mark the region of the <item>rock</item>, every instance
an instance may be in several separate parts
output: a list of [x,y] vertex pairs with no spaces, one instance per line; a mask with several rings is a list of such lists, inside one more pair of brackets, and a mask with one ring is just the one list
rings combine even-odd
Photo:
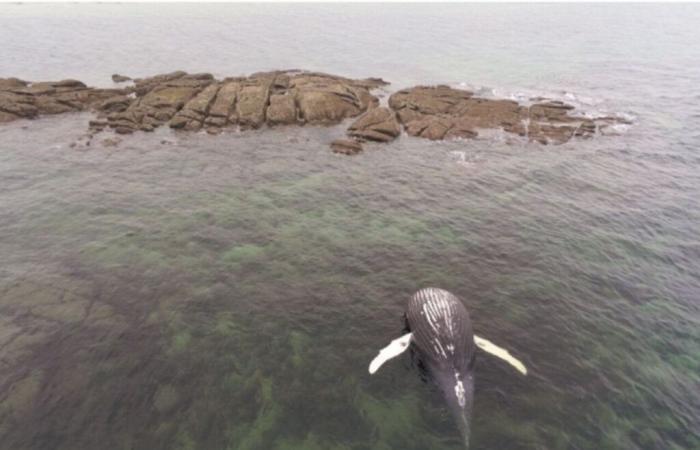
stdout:
[[211,84],[198,94],[183,107],[173,118],[170,123],[170,128],[182,128],[186,130],[193,131],[201,129],[208,112],[209,108],[217,94],[220,88],[220,84]]
[[182,71],[177,71],[172,73],[156,75],[152,77],[142,78],[134,80],[135,88],[136,93],[141,96],[144,95],[155,87],[162,84],[178,79],[187,75],[187,73]]
[[435,140],[477,137],[479,129],[500,129],[543,144],[560,144],[568,141],[573,137],[589,137],[595,133],[598,127],[595,121],[569,115],[574,107],[559,101],[538,99],[538,102],[528,107],[511,100],[483,98],[476,97],[470,92],[443,86],[430,87],[420,86],[402,90],[392,95],[389,100],[390,107],[395,110],[400,121],[409,135]]
[[274,79],[268,76],[261,76],[263,77],[252,78],[243,83],[237,95],[236,110],[236,116],[238,124],[243,128],[258,128],[265,122],[265,112],[268,101],[270,87]]
[[113,82],[117,83],[121,83],[126,82],[131,80],[131,78],[130,77],[117,74],[113,74],[111,78],[112,78]]
[[235,105],[237,96],[240,89],[240,82],[232,81],[223,84],[219,90],[216,97],[212,103],[209,110],[209,116],[205,121],[206,124],[213,126],[222,127],[229,123],[236,123]]
[[16,120],[22,117],[19,116],[14,114],[13,114],[0,110],[0,123],[9,122]]
[[[529,107],[510,100],[475,97],[472,92],[444,86],[418,86],[398,91],[388,98],[388,107],[379,107],[379,99],[370,91],[387,85],[382,79],[372,78],[357,80],[321,73],[294,70],[256,73],[247,77],[233,77],[217,80],[209,73],[191,74],[180,71],[133,80],[135,85],[111,89],[90,88],[78,80],[69,80],[30,83],[16,78],[0,78],[0,123],[44,115],[86,110],[97,112],[97,118],[89,122],[90,129],[98,131],[109,127],[119,134],[148,131],[167,124],[172,128],[190,131],[202,130],[217,135],[224,127],[257,128],[268,125],[336,124],[348,118],[357,118],[348,129],[348,135],[355,139],[334,147],[357,150],[357,140],[388,142],[399,136],[402,127],[410,135],[433,140],[475,138],[481,129],[499,129],[535,142],[560,144],[574,138],[587,138],[619,129],[618,124],[629,124],[626,119],[614,117],[586,118],[575,115],[573,106],[559,101],[537,98]],[[113,80],[120,82],[128,78],[115,74]]]
[[289,94],[275,94],[270,97],[270,103],[267,110],[267,122],[272,125],[279,124],[292,124],[296,122],[297,116],[295,101],[294,96]]
[[134,132],[134,129],[130,127],[115,127],[114,130],[116,133],[121,134],[130,134]]
[[448,117],[426,117],[411,121],[406,124],[406,130],[409,135],[422,137],[432,140],[440,140],[444,138],[447,132],[452,127],[452,119]]
[[[227,78],[219,82],[210,74],[190,74],[178,71],[146,78],[134,79],[134,86],[120,89],[99,89],[89,88],[77,80],[66,80],[55,82],[30,83],[14,78],[0,79],[0,121],[7,122],[21,118],[32,118],[44,114],[56,114],[72,111],[93,110],[98,112],[98,120],[91,121],[90,128],[98,130],[108,127],[123,135],[137,130],[150,131],[167,123],[173,128],[193,131],[204,128],[211,133],[218,133],[222,127],[237,125],[243,128],[258,128],[264,125],[307,123],[331,124],[339,122],[348,117],[355,117],[378,104],[378,100],[369,90],[387,83],[379,79],[353,80],[326,74],[296,71],[290,72],[275,71],[255,74],[248,77]],[[128,78],[114,74],[115,83]]]
[[116,147],[122,140],[121,138],[115,137],[113,138],[107,138],[103,140],[102,141],[102,145],[105,147]]
[[97,109],[98,111],[110,113],[113,112],[122,112],[126,110],[131,103],[132,99],[125,95],[116,95],[118,96],[111,97],[98,104]]
[[55,82],[30,83],[14,78],[0,79],[0,122],[5,122],[22,118],[34,118],[40,115],[64,113],[74,111],[81,111],[89,108],[99,101],[114,94],[111,90],[87,88],[82,82],[75,80],[66,80]]
[[391,96],[389,100],[389,106],[400,114],[407,114],[407,118],[414,119],[420,116],[443,114],[456,115],[459,110],[463,108],[466,101],[472,98],[473,94],[468,91],[455,89],[445,86],[428,87],[422,86],[401,90]]
[[348,117],[355,117],[377,103],[376,97],[369,95],[368,90],[358,83],[345,79],[322,74],[310,73],[312,74],[302,74],[292,77],[290,81],[290,89],[296,93],[296,99],[299,110],[299,121],[315,124],[322,124],[337,123]]
[[97,119],[99,120],[91,120],[89,123],[89,128],[95,130],[101,131],[102,130],[108,126],[108,122],[105,120],[101,120]]
[[390,109],[385,107],[377,107],[366,112],[359,117],[348,129],[348,135],[363,140],[368,140],[382,142],[389,142],[399,136],[401,129],[394,112]]
[[38,109],[34,103],[34,99],[33,96],[17,94],[12,92],[4,92],[0,91],[0,111],[8,115],[8,117],[23,118],[33,118],[38,115]]
[[21,80],[17,78],[0,78],[0,91],[7,90],[17,89],[21,89],[27,86],[28,82]]
[[[133,131],[139,130],[144,131],[152,131],[157,127],[169,121],[188,102],[201,90],[195,86],[189,86],[171,85],[167,83],[156,87],[142,97],[137,99],[122,113],[108,115],[109,125],[119,133],[124,133],[125,129],[129,128]],[[172,127],[177,128],[177,124],[170,123]],[[182,119],[182,127],[187,121]]]
[[362,144],[358,142],[353,140],[343,139],[337,139],[330,144],[332,151],[336,153],[347,155],[354,155],[359,153],[363,151]]

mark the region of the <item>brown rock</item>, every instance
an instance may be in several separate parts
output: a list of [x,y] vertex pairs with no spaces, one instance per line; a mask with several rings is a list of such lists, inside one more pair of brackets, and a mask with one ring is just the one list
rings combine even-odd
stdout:
[[130,104],[132,100],[128,96],[124,95],[116,95],[118,96],[111,97],[98,104],[97,109],[99,111],[108,113],[115,112],[121,112],[126,110]]
[[235,105],[237,94],[240,89],[240,82],[233,81],[225,83],[221,86],[215,99],[209,109],[209,116],[205,121],[207,124],[220,127],[226,125],[230,116],[233,120],[232,123],[236,123],[235,109]]
[[399,120],[404,126],[408,134],[430,139],[472,138],[478,135],[477,129],[501,129],[507,132],[527,137],[531,140],[545,144],[550,143],[558,144],[566,142],[573,137],[589,137],[595,134],[598,127],[594,121],[573,116],[568,114],[575,108],[562,102],[541,100],[530,107],[521,106],[516,101],[474,97],[472,93],[444,86],[430,87],[418,87],[399,91],[390,97],[389,104],[397,113]]
[[279,124],[292,124],[296,122],[297,116],[295,101],[294,96],[289,94],[276,94],[271,96],[270,97],[270,103],[267,109],[267,122],[272,125]]
[[102,141],[102,145],[105,147],[116,147],[122,140],[121,138],[115,137],[113,138],[107,138],[103,140]]
[[471,98],[474,95],[468,91],[455,89],[445,86],[428,87],[422,86],[401,90],[389,97],[389,106],[396,111],[407,109],[423,115],[452,114],[456,112],[464,102]]
[[354,155],[359,153],[363,151],[362,145],[358,142],[353,140],[343,139],[337,139],[330,144],[331,148],[333,152],[346,155]]
[[236,109],[236,118],[241,127],[246,128],[258,128],[265,122],[265,114],[271,85],[274,79],[271,77],[254,78],[243,84],[237,96]]
[[290,87],[296,91],[296,96],[299,113],[299,119],[304,122],[322,124],[337,123],[348,117],[355,117],[370,107],[370,100],[364,95],[357,95],[359,87],[348,80],[323,74],[301,74],[291,78]]
[[[542,143],[562,143],[574,138],[587,138],[615,130],[614,125],[629,122],[618,117],[585,118],[576,116],[571,105],[558,101],[538,99],[529,107],[510,100],[474,97],[473,93],[445,86],[419,86],[399,91],[389,97],[389,108],[378,106],[379,100],[370,90],[386,85],[382,79],[355,80],[321,73],[296,71],[272,71],[217,81],[210,73],[192,74],[177,72],[133,80],[135,85],[119,89],[92,89],[76,80],[31,83],[15,78],[0,78],[0,122],[74,111],[92,110],[98,113],[97,119],[89,122],[91,130],[101,130],[108,127],[121,134],[130,133],[137,130],[150,131],[165,124],[185,130],[205,130],[210,133],[219,133],[223,127],[237,124],[242,128],[258,128],[265,124],[334,124],[350,117],[359,117],[348,129],[348,134],[357,140],[390,141],[399,135],[401,126],[411,135],[434,140],[476,137],[480,129],[499,129]],[[335,146],[357,149],[357,141]],[[115,81],[128,78],[115,75]]]
[[134,80],[135,90],[139,96],[144,95],[155,87],[170,81],[186,76],[186,72],[181,71],[177,71],[167,74],[162,74],[151,77],[143,78]]
[[[17,79],[0,79],[0,102],[1,120],[5,122],[22,117],[32,118],[42,114],[53,114],[90,109],[98,111],[100,120],[91,124],[91,129],[103,129],[105,122],[120,133],[128,133],[137,130],[150,131],[168,122],[171,127],[192,130],[204,128],[210,132],[235,123],[244,128],[258,128],[264,124],[323,123],[337,123],[347,117],[354,117],[377,105],[379,100],[368,91],[385,83],[380,79],[354,80],[325,74],[296,71],[286,72],[278,71],[254,74],[249,77],[228,78],[221,82],[216,81],[211,74],[189,74],[180,71],[146,78],[134,79],[134,86],[121,89],[93,89],[76,80],[66,80],[55,82],[28,83]],[[115,81],[124,79],[115,75]]]
[[348,135],[363,140],[369,140],[381,142],[388,142],[396,138],[400,133],[400,126],[393,111],[385,107],[377,107],[366,112],[359,117],[348,129]]
[[10,122],[18,119],[22,117],[13,114],[0,110],[0,123],[9,122]]
[[118,83],[122,83],[128,81],[132,80],[131,79],[130,77],[117,74],[113,74],[111,78],[112,78],[113,82]]
[[170,123],[170,128],[184,128],[185,130],[194,131],[201,129],[208,112],[210,106],[214,100],[220,88],[220,84],[211,84],[198,94],[183,107],[173,118]]
[[34,99],[32,96],[16,94],[12,92],[4,92],[0,91],[0,111],[18,118],[32,118],[38,115],[38,109],[34,103]]
[[0,91],[18,89],[22,89],[28,85],[28,82],[21,80],[17,78],[0,78]]

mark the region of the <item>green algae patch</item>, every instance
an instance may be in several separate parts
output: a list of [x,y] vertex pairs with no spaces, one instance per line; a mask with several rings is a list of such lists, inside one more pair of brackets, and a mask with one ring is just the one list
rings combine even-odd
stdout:
[[171,411],[178,403],[180,399],[180,395],[175,387],[171,385],[163,385],[158,387],[153,400],[154,407],[161,413],[166,413]]
[[240,336],[243,330],[240,324],[235,321],[233,317],[233,313],[227,311],[223,311],[225,312],[218,313],[216,317],[216,321],[213,328],[214,333],[222,337],[229,338],[236,336]]
[[180,430],[175,437],[175,441],[174,450],[197,450],[196,442],[190,435],[186,430]]
[[243,245],[239,245],[232,247],[222,254],[221,259],[226,265],[233,266],[237,266],[257,262],[263,258],[265,254],[265,247],[253,244],[245,244]]
[[444,444],[441,439],[430,434],[429,430],[425,430],[423,426],[424,421],[421,416],[420,411],[422,411],[421,401],[417,397],[407,394],[395,399],[387,400],[381,400],[361,392],[355,398],[355,407],[361,416],[370,426],[372,430],[372,448],[386,450],[397,448],[425,448],[436,449],[443,448]]
[[[472,423],[472,438],[473,442],[490,442],[494,443],[501,442],[519,442],[525,444],[525,448],[535,448],[542,443],[543,439],[538,432],[538,427],[535,422],[512,418],[501,411],[490,411],[488,414],[488,420],[483,420],[487,417],[485,413],[476,421]],[[478,410],[475,407],[475,413],[478,414],[484,409]],[[562,448],[554,446],[553,448]]]
[[301,332],[297,331],[291,331],[289,335],[289,342],[291,349],[291,354],[290,359],[294,368],[299,370],[303,365],[303,355],[307,346],[308,346],[310,342],[310,338],[305,334]]
[[277,440],[274,450],[350,450],[351,447],[337,443],[330,442],[319,438],[317,434],[309,432],[303,440],[287,439],[281,439]]
[[42,372],[38,370],[34,370],[29,375],[13,384],[9,389],[7,396],[4,401],[4,406],[8,407],[17,417],[29,411],[32,407],[34,400],[40,389],[42,377]]
[[259,385],[258,400],[259,406],[257,418],[251,423],[242,424],[234,428],[233,432],[234,440],[236,440],[236,436],[243,436],[238,443],[229,448],[239,450],[258,450],[270,447],[273,431],[277,425],[282,416],[282,406],[273,400],[273,386],[272,379],[258,375],[260,386]]
[[192,340],[192,336],[189,330],[185,329],[177,332],[173,337],[171,343],[171,349],[176,352],[182,352],[188,348]]

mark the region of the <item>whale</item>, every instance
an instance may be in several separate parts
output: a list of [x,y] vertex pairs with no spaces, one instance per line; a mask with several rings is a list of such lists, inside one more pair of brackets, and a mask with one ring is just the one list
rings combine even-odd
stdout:
[[405,333],[380,350],[377,356],[369,363],[369,374],[375,374],[385,362],[400,355],[410,348],[426,375],[439,389],[456,423],[466,447],[469,448],[474,387],[474,374],[477,348],[497,357],[514,367],[520,374],[527,375],[527,369],[521,361],[512,356],[510,352],[483,338],[474,335],[469,314],[461,300],[455,295],[445,290],[437,288],[422,288],[409,299],[405,313]]

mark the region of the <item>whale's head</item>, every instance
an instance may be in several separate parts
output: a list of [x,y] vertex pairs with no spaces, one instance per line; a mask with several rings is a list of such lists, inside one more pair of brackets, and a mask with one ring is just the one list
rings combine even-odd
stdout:
[[431,380],[438,386],[468,446],[474,386],[475,345],[471,322],[468,312],[460,300],[449,292],[434,287],[419,290],[409,301],[406,312],[406,326],[412,334],[411,344],[422,366]]

